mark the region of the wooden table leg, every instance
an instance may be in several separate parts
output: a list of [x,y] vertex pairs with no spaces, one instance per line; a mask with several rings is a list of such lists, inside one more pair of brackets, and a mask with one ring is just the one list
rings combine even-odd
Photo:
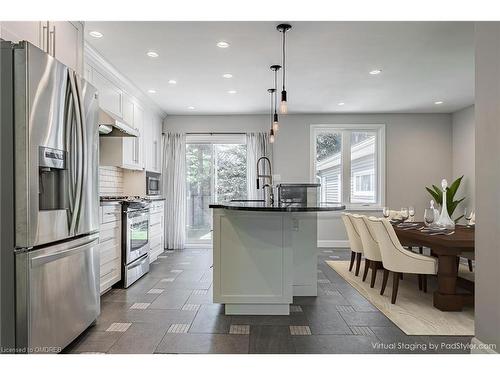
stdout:
[[443,311],[461,311],[463,306],[463,296],[456,293],[457,278],[456,255],[450,255],[438,254],[438,270],[437,274],[438,280],[438,289],[433,296],[433,303],[435,307]]

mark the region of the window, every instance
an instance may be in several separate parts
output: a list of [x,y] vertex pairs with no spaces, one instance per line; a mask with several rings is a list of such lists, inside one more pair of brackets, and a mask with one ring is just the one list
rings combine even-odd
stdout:
[[213,202],[226,201],[234,199],[247,199],[247,188],[246,141],[245,136],[225,135],[217,135],[188,135],[186,139],[186,194],[187,202],[186,207],[187,211],[186,234],[188,244],[207,243],[211,242],[212,214],[208,206]]
[[320,195],[322,201],[346,204],[352,207],[359,206],[382,206],[384,201],[384,190],[385,154],[383,150],[385,133],[385,125],[312,125],[311,130],[311,167],[312,179],[321,184]]

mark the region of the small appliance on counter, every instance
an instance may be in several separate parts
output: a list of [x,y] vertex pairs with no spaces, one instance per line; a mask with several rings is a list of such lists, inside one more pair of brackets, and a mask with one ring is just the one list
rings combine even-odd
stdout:
[[317,204],[319,200],[319,196],[318,191],[321,184],[313,183],[282,183],[277,185],[278,197],[278,203],[288,203],[301,204],[306,205]]
[[147,197],[160,196],[161,193],[160,188],[160,182],[161,174],[152,172],[146,172],[146,193]]

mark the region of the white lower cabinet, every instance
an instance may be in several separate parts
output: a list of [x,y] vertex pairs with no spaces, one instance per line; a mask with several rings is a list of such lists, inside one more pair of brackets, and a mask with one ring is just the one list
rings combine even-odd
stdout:
[[121,227],[121,205],[100,206],[100,222],[101,222],[99,243],[100,257],[100,293],[102,294],[109,290],[113,285],[121,280],[121,240],[122,236]]
[[149,253],[150,263],[154,262],[157,258],[164,250],[164,200],[159,200],[151,202],[150,207],[149,239],[150,243],[150,249]]

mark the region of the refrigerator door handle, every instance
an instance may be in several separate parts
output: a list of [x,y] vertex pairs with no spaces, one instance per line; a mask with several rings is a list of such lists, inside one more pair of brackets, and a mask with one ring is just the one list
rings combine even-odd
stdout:
[[70,249],[57,252],[51,254],[38,256],[31,259],[31,266],[36,267],[56,260],[67,256],[71,253],[77,253],[87,249],[89,245],[98,240],[97,238],[94,238],[76,247]]
[[69,76],[69,81],[70,81],[73,106],[77,125],[76,128],[76,160],[77,158],[76,180],[75,189],[76,187],[74,209],[71,221],[70,232],[74,236],[77,227],[81,206],[82,192],[83,184],[82,180],[83,176],[83,161],[85,157],[83,148],[81,114],[81,106],[76,87],[75,78],[74,73],[70,70],[68,70]]

